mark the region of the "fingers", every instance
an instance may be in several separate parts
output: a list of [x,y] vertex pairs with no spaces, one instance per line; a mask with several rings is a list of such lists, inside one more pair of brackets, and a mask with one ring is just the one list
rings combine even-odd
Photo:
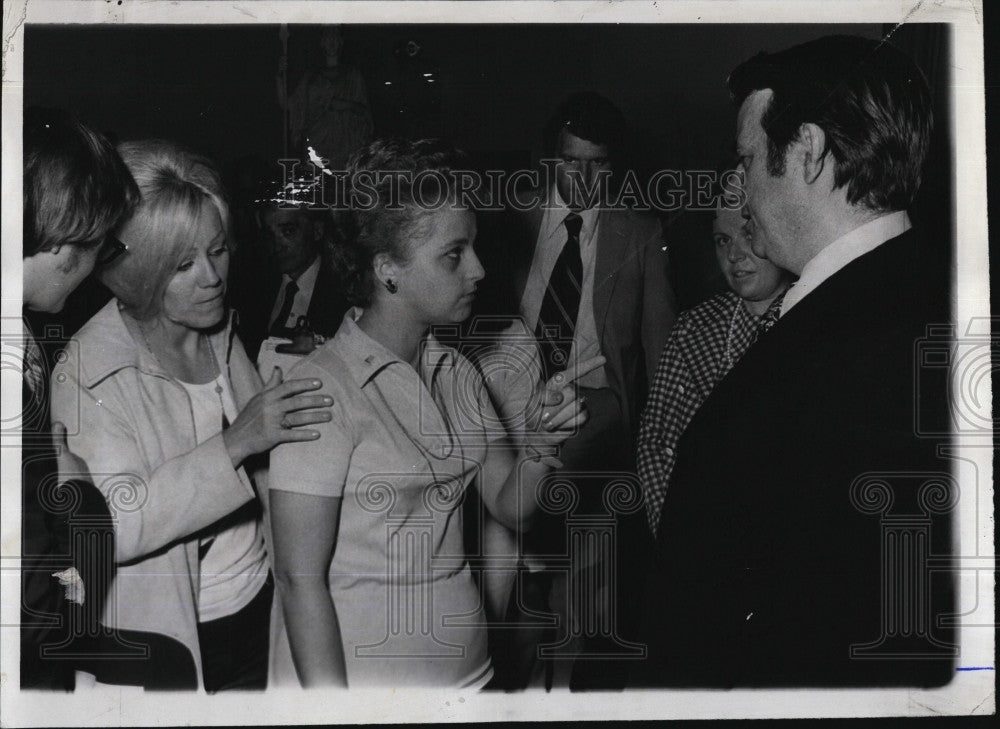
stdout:
[[586,411],[581,411],[573,419],[569,421],[560,429],[549,432],[546,437],[551,444],[561,443],[576,435],[586,423],[589,417]]
[[281,384],[283,379],[283,374],[281,369],[279,366],[275,366],[269,379],[264,386],[265,390],[273,388]]
[[575,395],[573,388],[564,388],[561,390],[544,389],[541,394],[541,403],[547,410],[560,405],[572,399]]
[[53,445],[58,448],[59,447],[67,448],[67,430],[64,424],[58,421],[53,421],[51,429],[51,433],[53,441]]
[[333,405],[334,399],[327,395],[299,395],[288,397],[282,400],[279,407],[285,412],[290,412],[307,409],[327,408]]
[[585,407],[583,398],[578,398],[567,401],[567,404],[562,407],[547,413],[543,413],[542,427],[546,430],[552,431],[562,429],[580,413],[585,411]]
[[600,367],[606,363],[606,358],[602,355],[597,355],[582,361],[574,362],[571,366],[564,371],[555,374],[545,386],[549,389],[554,389],[558,390],[563,388]]
[[581,428],[585,425],[589,418],[589,413],[584,409],[582,410],[577,410],[571,418],[563,423],[561,427],[548,431],[545,436],[547,441],[551,443],[560,443],[577,434]]
[[278,438],[276,443],[299,442],[314,441],[320,438],[320,433],[314,430],[300,429],[290,429],[286,430],[282,430]]
[[279,399],[283,399],[301,393],[318,389],[322,386],[322,382],[317,379],[294,379],[284,382],[280,382],[270,390],[270,394]]
[[286,430],[308,425],[331,421],[332,415],[329,410],[308,410],[310,411],[290,412],[284,415],[281,421],[283,427],[287,426]]
[[57,469],[60,481],[79,480],[92,480],[86,462],[71,452],[68,445],[67,436],[67,430],[63,423],[56,421],[51,426],[52,444],[56,454]]

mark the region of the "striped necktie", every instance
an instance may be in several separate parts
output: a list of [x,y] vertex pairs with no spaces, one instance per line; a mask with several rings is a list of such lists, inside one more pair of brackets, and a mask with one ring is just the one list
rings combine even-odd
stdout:
[[545,376],[549,377],[556,372],[566,369],[580,306],[583,274],[580,246],[580,237],[583,221],[579,214],[572,212],[562,221],[567,231],[567,239],[551,273],[540,309],[536,333],[541,351]]

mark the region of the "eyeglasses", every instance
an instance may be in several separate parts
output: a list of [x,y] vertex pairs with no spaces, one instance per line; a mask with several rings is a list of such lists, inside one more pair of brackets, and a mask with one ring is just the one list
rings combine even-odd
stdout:
[[106,266],[118,259],[119,257],[128,252],[129,247],[114,235],[109,233],[107,234],[99,252],[96,265],[101,266]]

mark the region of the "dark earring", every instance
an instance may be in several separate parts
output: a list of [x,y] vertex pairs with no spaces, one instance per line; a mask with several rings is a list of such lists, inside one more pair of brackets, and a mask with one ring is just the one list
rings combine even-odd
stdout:
[[399,289],[393,280],[389,279],[384,282],[385,287],[390,294],[395,294]]

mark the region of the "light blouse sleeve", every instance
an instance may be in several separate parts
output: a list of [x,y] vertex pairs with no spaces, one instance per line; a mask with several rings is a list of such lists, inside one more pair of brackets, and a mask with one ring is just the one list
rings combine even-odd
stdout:
[[312,424],[304,427],[320,432],[320,438],[313,441],[291,442],[282,444],[273,449],[270,456],[269,489],[336,498],[342,497],[347,479],[354,446],[354,439],[342,392],[337,392],[330,385],[334,377],[330,372],[310,361],[299,363],[288,375],[289,379],[310,378],[315,377],[325,384],[320,391],[330,393],[335,401],[331,409],[331,421]]

